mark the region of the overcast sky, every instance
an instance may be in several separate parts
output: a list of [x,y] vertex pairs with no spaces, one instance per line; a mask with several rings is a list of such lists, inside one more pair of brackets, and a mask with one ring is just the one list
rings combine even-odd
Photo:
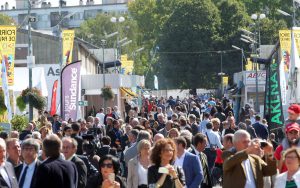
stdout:
[[[67,4],[67,6],[78,5],[79,5],[79,0],[66,0]],[[2,4],[2,1],[5,2],[9,2],[9,6],[10,8],[14,6],[15,6],[15,2],[19,0],[1,0],[0,0],[0,4]],[[59,0],[44,0],[47,2],[51,2],[52,6],[54,6],[54,7],[58,6],[59,2]],[[100,4],[101,2],[101,0],[94,0],[95,4]],[[83,0],[84,4],[86,3],[86,0]]]

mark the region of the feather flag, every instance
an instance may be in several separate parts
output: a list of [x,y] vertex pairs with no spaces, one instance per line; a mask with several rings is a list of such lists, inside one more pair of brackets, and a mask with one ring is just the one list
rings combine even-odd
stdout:
[[57,110],[56,105],[57,92],[58,86],[58,80],[55,80],[54,84],[53,85],[52,91],[51,106],[50,113],[52,117],[56,112],[56,108]]
[[2,62],[1,73],[2,83],[2,87],[4,95],[4,102],[7,109],[8,117],[9,122],[12,118],[12,110],[10,104],[10,98],[8,86],[7,73],[6,62],[7,58],[4,56],[3,55]]

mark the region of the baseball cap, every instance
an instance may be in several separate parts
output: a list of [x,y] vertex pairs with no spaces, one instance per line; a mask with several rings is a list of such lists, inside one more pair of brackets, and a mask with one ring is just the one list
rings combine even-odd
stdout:
[[288,132],[293,131],[291,130],[295,130],[300,131],[300,128],[298,123],[294,122],[292,123],[288,123],[290,124],[286,125],[285,131]]
[[288,112],[298,114],[300,114],[300,106],[297,104],[293,104],[288,108]]

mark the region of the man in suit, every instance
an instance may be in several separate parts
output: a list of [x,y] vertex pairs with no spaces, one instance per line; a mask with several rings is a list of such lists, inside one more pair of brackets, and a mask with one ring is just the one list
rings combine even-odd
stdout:
[[257,137],[262,139],[267,140],[269,136],[268,130],[264,125],[260,123],[261,117],[258,115],[255,116],[255,120],[256,122],[251,126],[254,128],[257,135]]
[[10,163],[5,160],[6,156],[6,145],[5,141],[1,138],[0,139],[0,187],[3,188],[19,188],[17,179],[15,174],[14,169],[11,163]]
[[72,134],[71,137],[75,139],[77,141],[78,145],[76,154],[80,155],[84,154],[83,153],[82,147],[83,139],[80,135],[79,137],[80,127],[79,123],[75,122],[74,123],[73,122],[71,126],[72,130]]
[[177,157],[175,162],[175,166],[179,166],[179,167],[183,168],[184,174],[185,174],[186,186],[188,188],[199,188],[201,184],[203,177],[203,175],[202,166],[198,157],[197,156],[186,151],[186,145],[187,145],[186,141],[184,137],[179,137],[175,139],[175,140],[177,147]]
[[62,144],[61,141],[57,135],[53,134],[46,137],[43,142],[43,150],[47,158],[37,169],[36,176],[36,185],[32,188],[72,188],[77,187],[78,176],[75,164],[69,161],[66,161],[60,158],[60,152]]
[[22,144],[21,149],[21,153],[23,160],[24,163],[19,165],[15,168],[15,172],[19,183],[19,187],[22,188],[32,188],[34,185],[36,181],[36,174],[37,168],[41,163],[37,158],[40,147],[39,143],[34,139],[30,138],[25,140]]
[[193,138],[194,148],[191,152],[192,153],[198,156],[199,156],[200,161],[202,166],[203,172],[203,180],[201,183],[201,188],[212,188],[211,172],[210,174],[207,158],[203,151],[204,151],[206,146],[208,142],[206,135],[205,135],[201,133],[197,133]]
[[62,139],[62,152],[66,160],[68,160],[74,163],[76,166],[78,174],[78,181],[77,188],[85,188],[87,181],[87,168],[85,164],[80,158],[76,156],[77,146],[77,142],[74,138],[70,138],[66,137]]
[[[250,139],[250,135],[247,131],[243,130],[239,130],[234,133],[233,142],[234,148],[223,152],[222,157],[224,161],[223,166],[223,173],[224,177],[223,182],[223,187],[226,188],[254,187],[259,188],[264,188],[264,183],[263,176],[271,176],[276,174],[276,160],[273,160],[273,155],[270,153],[265,153],[265,158],[266,162],[261,159],[261,153],[263,153],[259,142],[251,141]],[[272,147],[270,146],[270,150],[272,153]]]
[[124,153],[124,158],[126,165],[128,164],[129,160],[133,158],[138,155],[137,146],[138,142],[143,139],[151,140],[151,136],[149,132],[142,130],[141,130],[138,135],[136,143],[126,150],[125,155]]

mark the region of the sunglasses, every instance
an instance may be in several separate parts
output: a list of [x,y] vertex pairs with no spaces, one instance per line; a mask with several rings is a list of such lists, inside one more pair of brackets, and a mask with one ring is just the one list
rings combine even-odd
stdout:
[[106,168],[104,167],[109,168],[113,168],[113,164],[109,163],[110,164],[101,164],[101,168]]

